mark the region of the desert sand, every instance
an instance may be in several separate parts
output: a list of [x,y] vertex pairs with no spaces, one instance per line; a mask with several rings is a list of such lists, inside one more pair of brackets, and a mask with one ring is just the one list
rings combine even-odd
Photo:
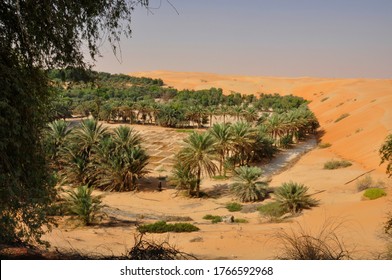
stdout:
[[[303,212],[303,214],[284,223],[264,223],[257,212],[249,213],[234,212],[234,217],[247,219],[250,223],[242,224],[213,224],[201,218],[206,214],[221,215],[231,215],[223,206],[228,202],[233,201],[233,197],[227,193],[227,181],[219,181],[205,178],[202,183],[202,189],[211,194],[211,198],[192,199],[176,195],[176,191],[165,185],[162,193],[156,190],[157,182],[156,177],[160,175],[169,175],[174,153],[180,148],[181,139],[187,136],[172,129],[134,125],[135,130],[140,131],[146,141],[146,147],[152,157],[152,161],[149,167],[151,171],[139,193],[104,193],[104,203],[109,206],[108,214],[112,217],[112,223],[108,222],[89,228],[75,228],[65,222],[44,237],[54,248],[71,249],[102,254],[124,254],[134,243],[133,237],[136,232],[136,224],[169,216],[188,216],[202,230],[192,233],[147,234],[146,238],[160,241],[167,240],[181,250],[193,254],[202,259],[272,259],[279,253],[280,245],[275,233],[301,226],[314,232],[327,220],[333,219],[343,224],[338,233],[352,253],[354,259],[374,259],[386,246],[381,236],[382,226],[388,211],[392,210],[391,193],[391,179],[385,175],[385,165],[380,165],[378,150],[388,133],[392,131],[392,80],[360,79],[289,78],[229,76],[204,73],[184,73],[165,71],[149,72],[131,73],[131,75],[163,79],[167,85],[180,89],[200,89],[220,86],[226,94],[232,91],[247,94],[270,93],[289,94],[301,96],[310,101],[309,107],[316,115],[320,122],[322,134],[321,142],[331,143],[331,147],[324,149],[314,148],[272,177],[271,186],[278,186],[282,183],[290,180],[305,184],[320,202],[320,206]],[[361,192],[356,192],[355,181],[348,182],[368,171],[374,179],[384,180],[388,196],[372,201],[364,200]],[[346,159],[354,164],[347,168],[335,170],[323,170],[323,164],[329,159]],[[343,114],[349,114],[345,119],[335,122]],[[249,207],[255,206],[249,202]]]

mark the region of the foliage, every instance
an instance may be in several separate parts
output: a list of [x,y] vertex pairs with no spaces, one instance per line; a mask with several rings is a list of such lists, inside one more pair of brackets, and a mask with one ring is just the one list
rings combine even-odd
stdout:
[[356,186],[356,188],[358,192],[371,188],[383,188],[385,184],[383,181],[377,181],[377,182],[369,175],[368,175],[363,178],[357,181]]
[[157,222],[152,224],[148,224],[142,225],[138,227],[138,231],[143,234],[144,233],[156,233],[175,232],[190,232],[197,231],[200,229],[199,228],[191,224],[187,223],[180,223],[168,224],[164,221],[159,221]]
[[385,162],[387,163],[387,167],[386,172],[390,176],[392,176],[392,134],[391,134],[389,135],[388,135],[385,141],[382,145],[379,151],[379,153],[381,157],[381,164]]
[[86,185],[78,187],[76,190],[67,191],[68,196],[65,201],[65,205],[68,213],[77,218],[82,224],[87,226],[92,225],[96,221],[103,216],[101,210],[104,206],[102,204],[101,196],[93,196],[92,193],[94,189]]
[[221,216],[211,215],[212,214],[208,214],[204,216],[203,219],[207,220],[211,220],[211,223],[215,224],[216,223],[222,222],[223,220]]
[[380,188],[369,188],[367,189],[366,189],[363,195],[365,197],[371,200],[373,200],[387,195],[385,191],[386,190],[384,190]]
[[184,146],[178,155],[178,158],[196,177],[195,195],[199,197],[200,191],[200,183],[202,174],[206,174],[210,176],[214,175],[217,169],[217,168],[213,160],[215,159],[214,150],[214,141],[211,135],[207,133],[203,133],[199,134],[194,131],[189,137],[184,140]]
[[234,212],[241,211],[242,209],[242,205],[238,203],[234,202],[230,203],[229,202],[226,206],[226,209],[230,210],[228,211],[230,212]]
[[284,206],[283,208],[281,203],[277,201],[273,201],[262,205],[257,209],[260,213],[261,216],[266,218],[270,221],[278,221],[280,217],[287,213],[287,210]]
[[310,209],[310,208],[318,205],[318,201],[310,196],[312,195],[307,194],[308,188],[302,184],[297,183],[293,182],[285,182],[277,189],[276,189],[274,193],[276,197],[276,200],[281,206],[286,211],[295,214],[300,212],[304,209]]
[[343,120],[343,119],[348,117],[349,116],[351,115],[349,113],[345,113],[341,115],[335,120],[335,123],[340,121]]
[[342,227],[342,223],[337,223],[331,220],[325,222],[321,228],[315,233],[299,225],[297,230],[294,229],[279,231],[276,236],[278,241],[282,247],[282,251],[278,257],[278,259],[289,260],[344,260],[351,259],[350,252],[342,239],[338,234]]
[[324,164],[324,169],[332,170],[335,169],[343,168],[351,166],[352,164],[351,162],[344,160],[330,160]]
[[257,167],[242,166],[234,170],[235,172],[233,179],[235,182],[230,185],[230,189],[233,193],[240,201],[244,202],[257,201],[265,199],[269,195],[266,188],[267,186],[266,182],[258,181],[262,174],[262,170]]
[[172,177],[170,178],[170,182],[179,190],[186,190],[188,191],[188,195],[191,195],[194,191],[196,187],[197,181],[197,180],[196,176],[192,173],[190,168],[186,165],[182,164],[181,162],[177,162],[174,166],[172,172]]

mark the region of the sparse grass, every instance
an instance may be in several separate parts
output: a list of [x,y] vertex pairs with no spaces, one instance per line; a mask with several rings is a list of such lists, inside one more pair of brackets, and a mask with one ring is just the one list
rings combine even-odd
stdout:
[[350,253],[342,239],[338,234],[342,227],[342,223],[336,223],[333,219],[325,222],[323,226],[315,233],[307,229],[300,225],[297,230],[293,229],[279,231],[276,236],[282,247],[280,255],[276,258],[287,260],[344,260],[351,259]]
[[345,113],[341,115],[335,120],[335,123],[340,121],[343,120],[343,119],[348,117],[349,116],[351,115],[349,113]]
[[332,146],[332,144],[330,143],[324,142],[326,143],[321,142],[323,143],[319,143],[318,146],[319,149],[323,149],[328,148]]
[[202,218],[206,220],[211,220],[211,223],[218,223],[223,221],[222,217],[220,216],[216,216],[209,214],[206,215]]
[[138,231],[141,233],[156,233],[175,232],[190,232],[197,231],[200,229],[199,228],[191,224],[187,223],[180,223],[168,224],[164,221],[159,221],[157,222],[152,224],[148,224],[142,225],[138,227]]
[[367,199],[373,200],[381,197],[386,196],[386,191],[380,188],[368,188],[364,193],[364,197],[369,198]]
[[344,160],[330,160],[324,164],[324,169],[332,170],[335,169],[343,168],[351,166],[352,164],[351,162]]
[[234,223],[248,223],[248,220],[241,218],[235,218],[234,221]]
[[229,212],[237,212],[242,210],[242,205],[238,203],[234,202],[233,203],[229,203],[226,205],[226,209],[227,208]]
[[279,221],[282,216],[287,212],[284,207],[282,207],[280,203],[276,201],[272,202],[270,202],[260,206],[257,210],[261,213],[259,214],[264,218],[268,219],[270,221]]
[[357,191],[360,192],[367,189],[372,188],[383,188],[385,185],[386,184],[382,181],[376,181],[369,175],[368,175],[363,178],[357,181],[356,186]]

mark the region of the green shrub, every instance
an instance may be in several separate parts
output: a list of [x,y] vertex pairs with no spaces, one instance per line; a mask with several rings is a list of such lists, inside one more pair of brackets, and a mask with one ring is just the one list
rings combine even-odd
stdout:
[[356,186],[358,192],[371,188],[383,188],[385,184],[384,182],[380,181],[374,181],[374,179],[369,175],[368,175],[362,179],[357,181]]
[[351,115],[347,113],[345,113],[341,115],[335,120],[335,123],[338,122],[347,117]]
[[223,221],[222,217],[220,216],[216,216],[209,214],[208,214],[204,216],[203,219],[210,220],[211,220],[212,223],[218,223]]
[[148,224],[142,225],[138,227],[138,231],[141,233],[156,233],[175,232],[190,232],[197,231],[200,229],[199,228],[191,224],[187,223],[180,223],[168,224],[164,221],[159,221],[157,222],[152,224]]
[[304,209],[308,209],[318,205],[318,200],[314,199],[308,194],[307,195],[308,188],[302,184],[297,183],[293,182],[289,182],[287,183],[283,183],[275,192],[276,200],[281,206],[286,211],[290,212],[293,214],[300,212]]
[[324,169],[332,170],[335,169],[344,168],[352,165],[352,163],[348,161],[344,160],[330,160],[324,164]]
[[65,200],[64,204],[68,213],[77,219],[80,220],[83,225],[90,225],[99,219],[103,217],[101,210],[105,205],[102,205],[101,196],[92,196],[93,188],[86,185],[78,187],[76,190],[67,191],[68,196]]
[[368,188],[364,193],[364,197],[369,198],[367,199],[373,200],[379,198],[383,196],[386,196],[386,191],[380,188]]
[[267,187],[267,183],[262,181],[258,181],[262,174],[262,170],[257,167],[241,166],[235,169],[235,175],[233,178],[234,183],[230,184],[230,189],[233,194],[236,198],[242,202],[248,202],[264,200],[268,195]]
[[248,223],[248,220],[241,218],[235,218],[234,221],[234,223]]
[[227,211],[234,212],[241,211],[242,209],[242,205],[238,203],[234,202],[232,203],[228,203],[226,206],[226,208],[229,210]]
[[275,202],[270,202],[260,206],[257,209],[260,213],[261,216],[270,220],[271,221],[275,221],[277,220],[286,213],[287,213],[286,209],[277,201],[273,201]]
[[293,139],[293,135],[289,134],[290,135],[286,135],[282,137],[279,141],[280,146],[283,148],[289,148],[294,144]]
[[318,148],[323,149],[331,147],[333,145],[330,143],[319,143],[318,146]]

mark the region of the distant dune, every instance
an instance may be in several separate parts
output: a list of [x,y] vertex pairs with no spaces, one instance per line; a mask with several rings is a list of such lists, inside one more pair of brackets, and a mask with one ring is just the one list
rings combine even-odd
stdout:
[[[245,94],[272,93],[278,93],[283,95],[291,94],[303,97],[311,101],[310,108],[315,112],[320,122],[321,128],[326,132],[321,141],[332,143],[331,149],[336,155],[358,163],[367,169],[385,170],[384,166],[380,168],[378,150],[388,133],[392,133],[392,79],[339,79],[302,77],[298,78],[258,77],[237,76],[202,73],[162,71],[129,73],[133,75],[163,79],[167,85],[180,89],[201,89],[213,87],[218,87],[223,89],[225,93],[238,92]],[[335,121],[344,114],[349,114],[347,117],[337,122]]]

